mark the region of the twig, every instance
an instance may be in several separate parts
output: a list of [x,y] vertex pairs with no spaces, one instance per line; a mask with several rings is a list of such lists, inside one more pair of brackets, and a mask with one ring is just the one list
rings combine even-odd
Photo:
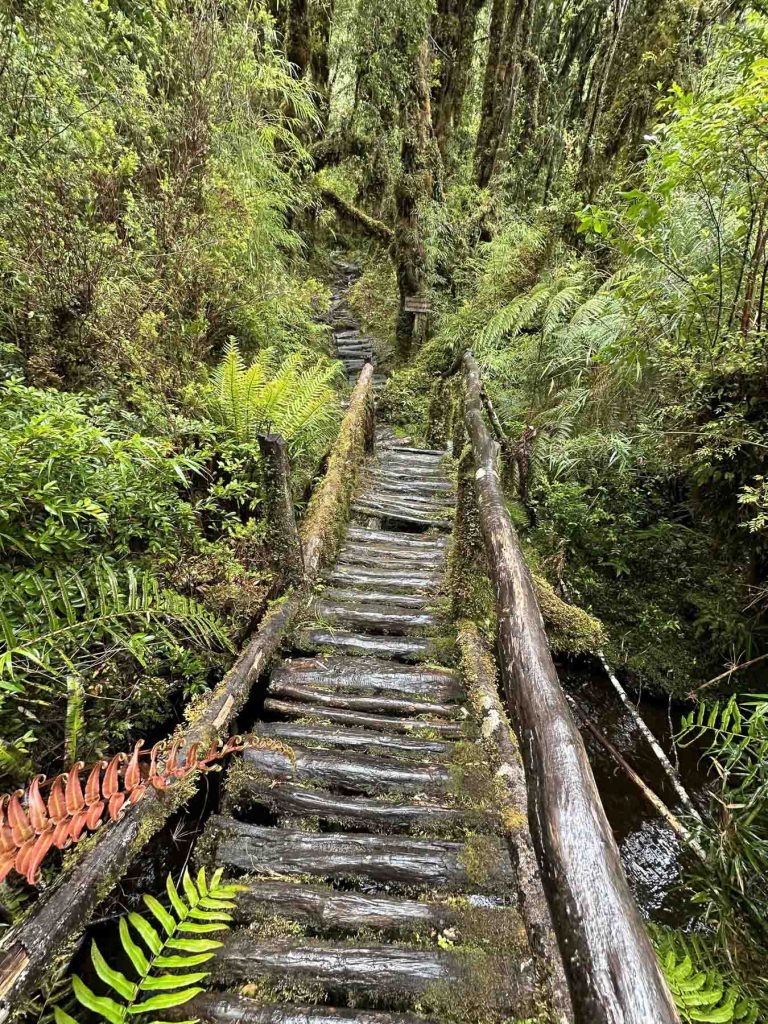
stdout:
[[768,658],[768,652],[741,664],[732,666],[727,670],[693,689],[688,695],[693,699],[702,690],[730,676],[736,672],[753,665]]

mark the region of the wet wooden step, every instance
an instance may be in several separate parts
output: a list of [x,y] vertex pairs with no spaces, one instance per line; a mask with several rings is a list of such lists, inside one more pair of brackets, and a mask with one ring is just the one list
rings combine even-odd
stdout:
[[434,700],[444,701],[463,697],[464,692],[456,673],[449,668],[414,665],[398,665],[391,662],[373,658],[355,658],[330,656],[326,658],[298,658],[285,661],[272,673],[271,680],[278,682],[314,686],[341,692],[382,691],[429,697]]
[[362,928],[373,928],[390,933],[417,930],[441,929],[453,925],[458,917],[452,905],[338,891],[326,886],[258,879],[246,882],[246,890],[238,895],[234,917],[238,923],[249,923],[262,917],[276,915],[310,925],[315,929],[357,931]]
[[256,1000],[229,992],[207,992],[199,995],[183,1006],[162,1012],[170,1020],[200,1019],[201,1024],[438,1024],[419,1016],[408,1014],[317,1006],[281,1005],[264,1005]]
[[401,567],[368,567],[348,564],[335,567],[329,577],[329,582],[333,584],[341,584],[348,588],[375,588],[386,592],[411,594],[416,593],[434,593],[443,577],[443,571],[432,571],[422,567],[417,570]]
[[447,544],[447,540],[444,536],[371,529],[357,526],[350,526],[347,532],[347,539],[373,543],[382,542],[395,545],[401,548],[408,547],[422,549],[429,549],[438,548],[445,551]]
[[490,836],[484,836],[483,854],[488,858],[482,880],[469,878],[465,864],[472,860],[464,844],[440,840],[429,840],[368,833],[310,833],[250,824],[216,814],[210,818],[205,828],[206,846],[217,865],[244,872],[260,874],[309,875],[318,878],[364,880],[426,889],[493,893],[510,891],[515,879],[506,844]]
[[243,772],[250,770],[272,779],[290,780],[303,783],[308,782],[325,787],[334,787],[356,792],[381,793],[394,789],[404,792],[443,792],[449,787],[451,773],[440,764],[416,763],[387,757],[312,749],[292,746],[292,757],[279,751],[255,748],[245,750],[243,754]]
[[449,480],[433,479],[414,479],[409,477],[405,480],[401,474],[377,469],[366,475],[366,482],[380,488],[387,490],[402,491],[405,487],[419,492],[439,494],[450,494],[455,492],[455,486]]
[[363,826],[369,831],[438,830],[444,834],[448,830],[459,830],[467,821],[466,815],[454,807],[424,800],[417,803],[394,802],[359,796],[343,796],[315,786],[307,787],[290,782],[274,783],[257,774],[240,771],[227,791],[228,807],[237,808],[239,817],[257,807],[266,807],[282,818],[301,818],[314,817],[344,826]]
[[346,604],[354,604],[362,608],[388,603],[392,609],[411,609],[422,610],[430,607],[434,602],[428,595],[420,594],[404,594],[330,587],[323,591],[322,598]]
[[406,566],[418,569],[425,567],[432,570],[437,570],[445,564],[446,553],[443,548],[433,548],[417,549],[393,544],[388,546],[382,543],[347,541],[340,550],[339,560],[343,562],[371,566],[386,564],[390,566]]
[[471,973],[480,971],[479,959],[486,959],[481,973],[490,981],[483,987],[482,998],[486,1009],[503,1010],[524,1018],[535,1009],[532,965],[528,962],[517,963],[511,958],[477,956],[469,958],[458,952],[398,946],[360,946],[291,940],[256,942],[246,929],[239,929],[226,936],[224,944],[210,965],[212,982],[221,984],[246,982],[258,978],[270,979],[289,988],[298,984],[317,985],[329,992],[358,993],[373,1004],[384,1000],[404,1008],[409,1007],[436,985],[455,986],[464,1004],[471,1000],[473,989]]
[[417,732],[432,734],[448,738],[459,738],[462,733],[459,724],[426,718],[403,718],[392,716],[369,714],[329,708],[314,704],[283,701],[272,698],[266,698],[264,708],[268,713],[286,715],[296,718],[310,718],[317,721],[349,725],[355,728],[367,728],[384,731],[407,733]]
[[365,503],[382,503],[402,505],[412,509],[434,512],[455,507],[455,503],[452,497],[437,495],[423,495],[413,488],[405,487],[393,490],[388,490],[378,485],[373,484],[364,488],[359,495],[358,500]]
[[341,630],[328,630],[317,628],[308,628],[300,631],[296,638],[297,649],[304,652],[330,651],[350,655],[368,655],[383,658],[391,658],[406,661],[428,661],[436,658],[439,650],[432,637],[376,636]]
[[353,500],[352,509],[356,515],[409,523],[416,525],[448,530],[451,528],[452,523],[451,519],[415,509],[401,503],[379,500],[374,501],[357,498]]
[[319,621],[328,625],[337,625],[348,630],[360,630],[379,635],[401,635],[422,634],[427,631],[435,632],[439,625],[439,618],[433,613],[394,609],[386,604],[366,607],[357,607],[350,603],[344,604],[322,597],[312,603],[312,611]]
[[400,757],[429,758],[443,758],[451,756],[454,747],[452,743],[439,740],[425,740],[367,729],[341,728],[318,725],[303,725],[292,722],[263,722],[256,725],[252,731],[257,735],[274,737],[289,744],[294,743],[306,745],[314,743],[327,746],[387,753]]
[[437,717],[452,718],[458,717],[461,711],[455,703],[434,702],[422,697],[417,700],[387,696],[360,696],[330,691],[314,685],[291,682],[276,674],[272,678],[268,687],[268,694],[272,696],[353,711],[359,711],[381,714],[410,716],[419,715],[429,715]]

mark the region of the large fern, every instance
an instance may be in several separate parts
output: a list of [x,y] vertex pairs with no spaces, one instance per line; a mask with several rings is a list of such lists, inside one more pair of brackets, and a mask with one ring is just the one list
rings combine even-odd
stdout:
[[[133,968],[133,978],[111,966],[94,940],[91,945],[91,960],[95,972],[110,994],[98,995],[78,975],[72,978],[72,988],[77,1001],[85,1008],[111,1024],[120,1024],[149,1013],[156,1022],[158,1012],[183,1005],[205,989],[201,985],[209,973],[196,969],[212,959],[222,942],[209,936],[228,928],[236,894],[243,886],[222,884],[223,869],[216,870],[209,883],[202,868],[194,881],[187,870],[182,877],[182,896],[169,874],[166,881],[168,907],[147,893],[142,898],[152,918],[133,911],[119,920],[119,935],[122,947]],[[78,1024],[69,1013],[57,1006],[54,1011],[56,1024]]]
[[335,438],[340,405],[335,385],[342,379],[340,363],[309,364],[310,354],[303,349],[291,354],[277,366],[273,350],[263,349],[250,366],[246,366],[235,341],[230,339],[222,361],[213,374],[212,410],[218,419],[242,441],[253,441],[259,432],[271,431],[283,435],[294,455],[320,456]]

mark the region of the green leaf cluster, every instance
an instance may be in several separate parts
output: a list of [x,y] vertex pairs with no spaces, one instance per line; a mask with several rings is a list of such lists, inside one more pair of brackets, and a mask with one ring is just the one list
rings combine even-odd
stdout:
[[[153,1019],[158,1012],[183,1005],[206,989],[202,985],[209,973],[196,969],[211,960],[223,943],[212,936],[228,928],[235,897],[241,886],[221,883],[223,869],[218,869],[208,881],[202,868],[195,879],[185,869],[180,892],[170,875],[166,879],[167,906],[151,895],[145,894],[142,898],[149,914],[134,911],[119,919],[119,935],[121,946],[133,968],[132,977],[113,967],[103,955],[95,941],[91,945],[91,961],[95,972],[108,994],[98,994],[75,974],[72,980],[73,995],[83,1007],[111,1024],[119,1024],[151,1014]],[[77,1024],[74,1018],[58,1005],[54,1011],[56,1024]]]

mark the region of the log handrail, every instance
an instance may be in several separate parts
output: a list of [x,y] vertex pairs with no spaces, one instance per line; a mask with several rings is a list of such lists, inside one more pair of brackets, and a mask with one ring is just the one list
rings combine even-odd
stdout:
[[481,526],[496,599],[499,655],[506,702],[515,726],[526,772],[530,826],[578,1024],[676,1024],[679,1019],[621,865],[619,853],[596,787],[581,735],[573,719],[555,669],[527,565],[504,499],[497,469],[497,448],[484,421],[479,368],[470,352],[463,357],[466,425],[475,462],[475,486]]
[[[27,917],[10,929],[0,947],[0,1023],[7,1021],[65,956],[68,942],[87,924],[99,903],[107,896],[141,848],[194,791],[193,776],[162,793],[152,789],[118,821],[106,825],[93,836],[71,870],[42,895]],[[195,743],[204,749],[228,733],[253,687],[279,648],[284,636],[299,615],[321,567],[331,555],[339,539],[334,520],[346,519],[359,467],[373,443],[373,366],[369,363],[362,369],[350,400],[327,471],[311,503],[301,529],[304,575],[299,585],[271,607],[225,677],[195,711],[194,717],[174,738],[180,742],[179,761]]]

